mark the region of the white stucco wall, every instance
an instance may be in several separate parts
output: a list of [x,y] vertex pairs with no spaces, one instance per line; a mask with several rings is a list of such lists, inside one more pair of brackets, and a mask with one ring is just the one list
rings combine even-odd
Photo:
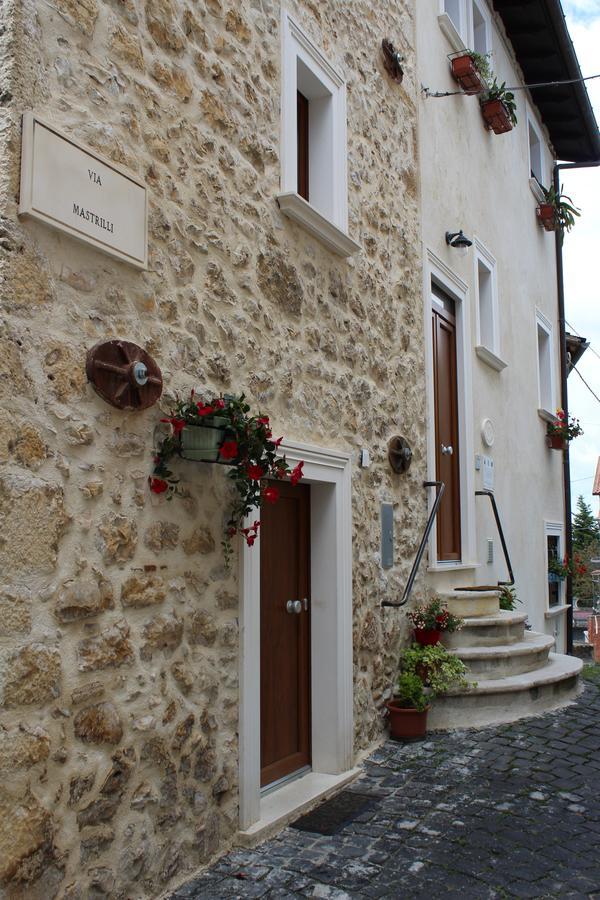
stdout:
[[[496,494],[515,574],[517,591],[534,630],[553,632],[558,621],[564,633],[564,613],[556,619],[544,619],[548,601],[544,521],[564,522],[561,453],[545,448],[546,423],[539,417],[536,306],[553,325],[555,406],[560,404],[558,321],[554,238],[539,227],[535,215],[536,201],[529,184],[529,150],[527,111],[536,120],[539,132],[545,132],[525,90],[517,92],[518,124],[509,134],[496,135],[485,129],[477,97],[420,98],[418,110],[424,258],[434,255],[468,286],[462,312],[466,318],[465,389],[473,409],[466,408],[466,427],[473,446],[464,448],[466,473],[470,475],[466,530],[472,529],[472,549],[463,547],[463,562],[476,563],[476,568],[431,573],[432,582],[439,589],[460,585],[491,584],[506,577],[501,547],[487,498],[472,499],[474,490],[482,488],[482,473],[475,471],[475,454],[487,454],[494,459]],[[476,267],[473,247],[464,255],[446,245],[445,232],[461,229],[472,239],[477,238],[496,259],[501,356],[507,367],[499,373],[476,356]],[[451,91],[459,89],[451,75],[447,55],[455,49],[438,21],[441,0],[425,0],[417,5],[417,50],[420,82],[432,91]],[[501,27],[491,16],[492,66],[499,79],[512,86],[523,82]],[[493,448],[486,448],[481,439],[481,422],[488,417],[496,430]],[[546,140],[544,151],[544,184],[551,184],[552,151]],[[495,563],[487,564],[487,538],[494,539]],[[432,431],[430,427],[430,477],[434,477]],[[556,649],[564,649],[562,632]],[[473,46],[467,32],[464,38],[467,46]],[[430,331],[428,306],[426,325]]]

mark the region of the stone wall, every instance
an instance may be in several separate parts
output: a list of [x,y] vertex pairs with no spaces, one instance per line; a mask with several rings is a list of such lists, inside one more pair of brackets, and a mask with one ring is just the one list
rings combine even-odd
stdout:
[[[381,703],[406,626],[401,613],[380,611],[381,598],[396,595],[404,583],[424,521],[424,384],[412,4],[404,0],[299,1],[290,7],[346,75],[348,84],[350,233],[364,248],[353,260],[341,260],[280,215],[274,198],[279,188],[279,4],[272,0],[53,0],[5,0],[0,11],[0,178],[1,218],[0,425],[0,880],[6,897],[153,897],[227,846],[237,829],[238,589],[235,574],[224,569],[219,536],[228,493],[222,468],[181,463],[178,468],[186,498],[169,503],[148,493],[146,484],[159,408],[138,414],[119,412],[102,401],[85,381],[85,351],[102,338],[121,337],[140,343],[157,359],[165,378],[165,398],[194,386],[246,394],[286,437],[345,450],[371,449],[373,466],[353,471],[356,749],[365,748],[382,733]],[[149,269],[141,273],[46,227],[17,220],[21,113],[31,108],[144,179],[150,190]],[[384,572],[379,565],[379,506],[382,499],[397,503],[397,568]],[[397,431],[410,438],[416,455],[409,475],[393,477],[386,462],[386,442]],[[394,85],[384,73],[378,47],[388,35],[407,57],[404,85]]]

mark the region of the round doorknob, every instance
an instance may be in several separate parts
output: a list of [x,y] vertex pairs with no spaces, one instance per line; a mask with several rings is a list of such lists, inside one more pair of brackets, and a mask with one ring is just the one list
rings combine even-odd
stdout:
[[453,454],[453,447],[449,445],[450,446],[446,446],[442,444],[441,447],[441,451],[442,455],[452,456]]
[[300,614],[302,610],[302,602],[299,600],[294,600],[296,601],[288,600],[286,606],[287,612],[291,614]]

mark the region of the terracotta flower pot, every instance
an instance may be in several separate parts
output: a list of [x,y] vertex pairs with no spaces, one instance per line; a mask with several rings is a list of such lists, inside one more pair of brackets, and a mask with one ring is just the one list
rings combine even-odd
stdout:
[[561,435],[557,434],[546,434],[546,446],[551,449],[558,450],[564,450],[565,446],[565,439]]
[[186,425],[181,431],[181,456],[185,459],[196,461],[217,462],[219,457],[219,449],[224,439],[225,432],[224,430],[228,420],[223,417],[213,416],[207,417],[202,425]]
[[513,127],[508,109],[502,100],[495,99],[483,101],[481,105],[482,114],[488,128],[493,130],[497,135],[511,131]]
[[481,93],[485,90],[486,85],[479,71],[472,58],[467,54],[456,57],[451,60],[451,66],[453,76],[466,94],[473,95]]
[[418,740],[423,738],[426,733],[427,717],[428,707],[422,712],[413,709],[402,707],[400,701],[394,700],[390,700],[386,705],[388,712],[390,731],[390,737],[395,740],[404,741]]
[[414,637],[416,642],[423,646],[434,645],[439,642],[441,635],[441,631],[434,629],[424,629],[414,628]]
[[553,232],[557,228],[555,207],[551,204],[545,203],[541,203],[536,210],[536,215],[541,226],[547,231]]

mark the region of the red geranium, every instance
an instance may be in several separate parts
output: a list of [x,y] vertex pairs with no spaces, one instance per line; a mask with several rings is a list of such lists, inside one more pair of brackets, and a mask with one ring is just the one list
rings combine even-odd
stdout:
[[203,417],[211,415],[214,413],[214,409],[212,405],[206,405],[203,403],[198,403],[197,406],[198,415]]
[[276,503],[279,498],[280,493],[278,488],[274,486],[267,486],[263,491],[263,497],[265,501],[272,504]]
[[269,425],[269,417],[265,416],[263,416],[257,418],[257,422],[260,424],[265,425]]
[[303,472],[302,471],[304,463],[302,460],[297,465],[292,471],[290,475],[290,480],[292,485],[296,485],[300,481],[303,476]]
[[227,440],[223,442],[220,451],[220,455],[222,459],[226,460],[230,460],[235,459],[238,455],[238,443],[234,440]]
[[167,481],[161,478],[155,477],[149,477],[150,490],[157,494],[161,494],[168,491],[169,486]]
[[178,436],[185,426],[185,420],[177,417],[169,417],[167,418],[162,418],[160,421],[164,423],[169,423],[172,427],[175,434]]
[[253,480],[260,480],[265,474],[265,470],[259,465],[248,465],[246,471],[249,478]]

